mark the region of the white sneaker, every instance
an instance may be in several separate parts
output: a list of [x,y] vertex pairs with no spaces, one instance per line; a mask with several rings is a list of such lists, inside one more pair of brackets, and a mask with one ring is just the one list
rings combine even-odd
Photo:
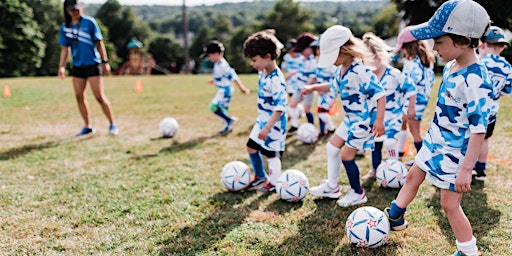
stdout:
[[364,189],[362,189],[363,193],[361,194],[356,193],[351,187],[347,192],[345,196],[341,199],[337,201],[338,205],[342,207],[346,207],[354,205],[362,204],[367,202],[367,196],[366,198]]
[[338,183],[335,188],[331,188],[327,183],[327,181],[324,181],[321,185],[310,188],[309,192],[313,195],[315,196],[322,197],[335,198],[339,198],[341,195]]

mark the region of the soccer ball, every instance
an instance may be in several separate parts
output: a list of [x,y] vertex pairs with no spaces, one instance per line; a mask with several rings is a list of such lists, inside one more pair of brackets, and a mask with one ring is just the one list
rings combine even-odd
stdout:
[[376,173],[376,178],[378,182],[381,187],[390,188],[400,188],[405,183],[407,174],[407,169],[403,163],[398,160],[391,159],[387,159],[380,164],[377,168]]
[[165,117],[167,118],[162,119],[160,123],[159,124],[160,131],[163,137],[166,138],[170,138],[174,136],[177,132],[179,128],[179,125],[175,118],[169,117]]
[[309,183],[307,178],[305,174],[298,170],[291,169],[284,172],[278,179],[276,185],[276,191],[279,195],[281,199],[290,202],[298,202],[308,194],[309,190]]
[[346,220],[346,232],[349,242],[359,247],[375,248],[385,244],[387,242],[390,230],[390,223],[383,211],[371,206],[364,206],[353,211]]
[[301,125],[300,125],[297,131],[297,136],[300,141],[307,144],[311,144],[316,142],[318,138],[319,132],[318,130],[313,124],[309,123],[305,123]]
[[250,181],[250,170],[248,166],[244,163],[240,161],[233,161],[226,164],[222,169],[220,176],[221,182],[225,188],[229,191],[239,191],[245,189],[249,185]]

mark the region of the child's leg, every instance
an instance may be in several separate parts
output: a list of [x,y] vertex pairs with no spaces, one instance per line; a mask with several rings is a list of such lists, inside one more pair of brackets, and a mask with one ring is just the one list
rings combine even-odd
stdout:
[[408,135],[407,130],[407,117],[405,116],[403,116],[403,121],[401,129],[399,133],[398,134],[398,149],[399,155],[401,158],[404,154],[403,149],[405,145],[406,140]]
[[272,158],[267,158],[268,166],[269,180],[272,185],[274,185],[278,182],[277,181],[281,174],[281,161],[279,157],[274,157]]
[[252,148],[248,147],[247,146],[247,151],[248,151],[251,163],[256,177],[261,178],[266,178],[266,174],[265,173],[263,160],[261,155],[260,152]]
[[395,139],[385,139],[384,142],[384,148],[387,153],[388,157],[388,159],[398,160],[398,147]]
[[312,112],[311,111],[311,107],[313,103],[314,99],[314,93],[310,93],[312,94],[305,95],[303,98],[304,109],[308,123],[314,124],[314,116]]
[[333,132],[335,129],[331,116],[326,112],[322,112],[318,114],[319,116],[319,120],[325,124],[325,129],[326,127],[327,131]]
[[409,171],[407,175],[406,182],[399,192],[396,198],[391,205],[389,216],[393,219],[399,218],[405,211],[405,210],[415,197],[418,191],[419,187],[423,182],[425,178],[426,173],[420,169],[417,165],[413,165]]
[[[338,186],[338,182],[339,172],[341,166],[340,151],[341,149],[335,146],[329,141],[326,146],[327,156],[327,170],[328,174],[327,183],[329,187],[334,188],[334,187]],[[340,138],[336,135],[334,135],[333,138],[335,137]]]
[[417,151],[417,152],[421,149],[423,140],[420,133],[420,126],[421,120],[410,120],[409,122],[409,126],[411,133],[413,137],[414,145]]
[[382,160],[382,152],[383,142],[375,142],[375,146],[373,151],[372,152],[372,169],[375,170],[377,169]]
[[292,98],[288,107],[289,107],[288,111],[289,113],[290,123],[292,127],[298,128],[299,124],[299,119],[300,115],[299,111],[297,107],[298,101]]
[[323,135],[325,134],[325,122],[322,120],[321,115],[323,113],[318,113],[319,119],[319,126],[320,134]]
[[360,174],[359,169],[356,163],[355,162],[355,156],[358,150],[353,148],[348,147],[344,147],[342,150],[341,156],[342,162],[346,170],[346,173],[348,177],[349,181],[351,187],[356,193],[361,194],[363,193],[362,189],[360,185]]
[[212,110],[214,114],[215,114],[223,120],[226,124],[227,126],[232,119],[223,109],[218,106],[214,104],[210,104],[210,110]]
[[473,233],[471,225],[460,205],[462,198],[462,194],[458,193],[445,189],[441,189],[441,205],[448,218],[451,227],[454,233],[458,250],[462,252],[466,255],[477,255],[478,251],[476,244],[476,238],[473,237]]

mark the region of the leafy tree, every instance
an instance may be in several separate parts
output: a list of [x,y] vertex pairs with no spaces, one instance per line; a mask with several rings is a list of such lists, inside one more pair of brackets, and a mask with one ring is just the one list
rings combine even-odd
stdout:
[[43,35],[40,31],[40,27],[34,19],[33,11],[26,4],[16,0],[5,0],[0,2],[0,16],[4,25],[0,27],[0,77],[11,77],[32,75],[36,75],[36,69],[40,67],[44,56],[45,44],[43,41]]
[[174,62],[180,67],[184,63],[183,59],[184,57],[183,48],[174,40],[168,37],[162,36],[157,37],[149,43],[148,52],[151,53],[157,64],[162,67],[168,69],[170,68],[172,62]]
[[374,29],[374,33],[378,36],[384,38],[388,38],[398,35],[398,20],[397,16],[396,6],[392,4],[387,6],[374,16],[372,20],[372,25]]

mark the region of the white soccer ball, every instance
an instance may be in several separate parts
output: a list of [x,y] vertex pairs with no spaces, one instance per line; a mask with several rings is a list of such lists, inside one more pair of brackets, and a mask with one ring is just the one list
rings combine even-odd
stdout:
[[377,181],[381,187],[388,188],[400,188],[405,184],[408,171],[405,165],[401,161],[392,159],[387,159],[380,164],[377,168],[376,173],[376,177]]
[[281,174],[277,181],[276,185],[276,193],[278,193],[281,199],[290,202],[298,202],[308,194],[309,190],[309,182],[306,176],[303,172],[294,169],[290,169]]
[[388,240],[390,229],[390,223],[383,211],[371,206],[364,206],[353,211],[346,220],[346,232],[349,242],[359,247],[375,248],[385,244]]
[[300,125],[297,131],[297,136],[300,141],[304,143],[309,144],[315,143],[318,139],[319,133],[318,129],[312,124],[310,123],[305,123],[301,125]]
[[226,164],[222,169],[220,176],[221,182],[225,188],[229,191],[239,191],[245,189],[249,185],[251,176],[249,167],[244,163],[240,161],[233,161]]
[[162,119],[160,123],[159,124],[160,131],[163,137],[166,138],[170,138],[174,136],[177,132],[179,128],[179,125],[175,118],[169,117],[165,117],[167,118]]

